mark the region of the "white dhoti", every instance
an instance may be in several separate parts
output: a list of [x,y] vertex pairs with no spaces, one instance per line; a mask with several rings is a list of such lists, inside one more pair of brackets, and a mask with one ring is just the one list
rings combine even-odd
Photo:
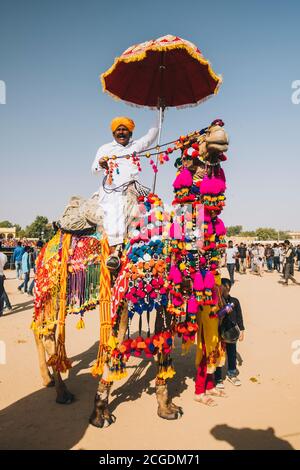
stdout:
[[119,192],[113,192],[111,193],[102,193],[99,199],[99,205],[103,212],[104,218],[104,229],[108,237],[108,241],[110,246],[118,245],[123,243],[126,233],[125,218],[126,200],[126,196]]

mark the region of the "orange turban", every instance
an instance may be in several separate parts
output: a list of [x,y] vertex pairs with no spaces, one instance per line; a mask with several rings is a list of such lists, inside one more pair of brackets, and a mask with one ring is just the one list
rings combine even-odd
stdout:
[[111,122],[111,128],[112,132],[116,132],[114,131],[121,125],[125,126],[130,132],[134,132],[133,131],[135,127],[135,124],[133,120],[127,117],[123,117],[118,117],[114,118]]

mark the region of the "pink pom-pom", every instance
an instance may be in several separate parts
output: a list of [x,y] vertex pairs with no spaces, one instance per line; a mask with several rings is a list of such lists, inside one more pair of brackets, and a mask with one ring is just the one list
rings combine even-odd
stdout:
[[186,168],[185,167],[181,173],[181,186],[184,187],[191,187],[193,183],[193,180],[191,172]]
[[176,190],[181,188],[181,173],[179,173],[176,177],[173,183],[174,190],[175,188]]
[[226,235],[226,230],[225,226],[223,222],[220,218],[217,217],[215,222],[215,226],[216,234],[217,236],[221,236]]
[[188,312],[189,313],[194,314],[198,312],[198,303],[195,297],[196,296],[191,296],[188,302],[188,308],[187,306]]
[[207,271],[204,278],[204,288],[211,289],[215,286],[215,280],[213,274],[209,271]]
[[168,277],[169,281],[173,281],[175,285],[176,284],[180,284],[182,281],[182,276],[180,271],[177,266],[173,265],[172,265],[170,269],[169,275]]
[[182,281],[182,275],[180,271],[177,267],[175,267],[173,279],[174,284],[180,284]]
[[183,304],[183,300],[180,298],[174,297],[173,300],[173,305],[176,306],[181,306]]
[[193,289],[196,291],[202,291],[204,288],[204,284],[202,274],[199,272],[198,271],[195,275],[193,286]]
[[226,188],[225,181],[219,178],[214,177],[210,178],[207,176],[205,176],[201,184],[200,189],[200,193],[206,195],[204,194],[209,194],[216,195],[222,193],[224,193]]

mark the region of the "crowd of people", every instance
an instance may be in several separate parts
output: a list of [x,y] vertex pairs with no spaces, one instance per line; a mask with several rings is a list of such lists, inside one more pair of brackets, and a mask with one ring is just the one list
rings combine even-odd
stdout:
[[[2,245],[3,250],[4,249],[9,248],[14,248],[18,246],[19,239],[13,238],[6,238],[8,239],[4,239],[0,240]],[[23,238],[22,241],[23,246],[29,246],[34,247],[36,244],[36,240],[29,239]]]
[[[18,240],[13,252],[11,262],[14,264],[16,272],[16,278],[21,281],[18,287],[18,291],[33,296],[34,282],[34,278],[30,281],[30,274],[32,270],[35,274],[35,263],[39,252],[43,245],[42,239],[34,242],[34,245],[28,245],[26,240]],[[8,262],[7,255],[3,252],[8,247],[0,242],[0,318],[5,310],[12,311],[13,309],[12,305],[5,289],[5,279],[4,269]]]
[[282,274],[284,280],[283,284],[288,285],[289,280],[296,284],[294,276],[294,269],[300,271],[300,244],[293,246],[289,240],[286,240],[282,243],[265,244],[259,243],[255,243],[247,245],[244,243],[234,245],[232,241],[228,241],[228,247],[225,251],[224,256],[224,263],[227,267],[230,278],[232,284],[234,284],[234,273],[246,274],[247,270],[252,274],[263,276],[266,267],[267,272],[271,272],[276,271]]

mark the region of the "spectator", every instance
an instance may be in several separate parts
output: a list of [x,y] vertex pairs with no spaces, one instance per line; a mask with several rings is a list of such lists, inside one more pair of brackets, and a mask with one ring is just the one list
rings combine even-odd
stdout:
[[39,238],[36,244],[36,247],[40,249],[39,250],[43,247],[44,243],[41,238]]
[[273,267],[275,268],[273,269],[278,271],[276,272],[280,272],[280,247],[275,243],[273,247],[273,251],[274,255],[273,259],[274,263]]
[[269,272],[273,271],[273,270],[274,251],[270,244],[268,244],[265,249],[264,255],[266,259],[267,267],[267,268]]
[[297,280],[293,277],[294,273],[294,265],[295,251],[289,240],[285,240],[284,244],[285,246],[284,264],[284,268],[283,269],[285,282],[283,283],[288,286],[288,279],[292,280],[293,283],[297,284]]
[[[230,315],[232,322],[238,325],[240,332],[239,341],[243,341],[244,337],[244,329],[242,310],[238,299],[230,296],[231,284],[230,280],[226,278],[222,278],[221,282],[222,284],[222,296],[225,303],[228,304],[233,303],[232,311],[227,315]],[[241,381],[237,378],[238,372],[236,367],[237,359],[237,350],[236,343],[226,343],[226,350],[228,363],[227,378],[232,384],[236,386],[241,386]],[[220,389],[225,388],[222,379],[222,367],[217,367],[215,374],[216,387]]]
[[[4,277],[5,279],[4,273],[4,269],[5,265],[7,262],[7,256],[3,253],[0,251],[0,318],[3,314],[4,300],[4,291],[5,293],[4,286]],[[0,250],[2,246],[0,241]]]
[[229,240],[228,244],[228,248],[226,248],[225,255],[225,261],[230,278],[231,283],[233,286],[234,282],[234,275],[235,263],[235,259],[237,255],[237,251],[236,247],[233,247],[233,242]]
[[255,244],[252,246],[251,253],[251,273],[254,273],[258,271],[257,262],[258,262],[259,254],[258,246],[259,245]]
[[[4,292],[3,293],[4,309],[8,309],[6,310],[11,311],[13,310],[11,303],[7,294],[5,290],[5,286],[3,289]],[[4,274],[4,276],[4,281],[6,278]]]
[[298,267],[298,271],[300,271],[300,245],[297,245],[296,250],[296,256]]
[[280,265],[281,271],[283,274],[283,267],[284,259],[284,255],[285,251],[284,244],[280,244],[279,246],[280,256]]
[[21,269],[22,261],[22,257],[24,253],[25,250],[20,240],[17,244],[16,248],[14,250],[12,260],[15,264],[16,272],[16,277],[17,279],[21,279],[22,270]]
[[246,245],[243,243],[242,242],[238,248],[240,264],[240,273],[242,274],[246,274],[246,266],[247,250]]
[[28,284],[30,276],[30,267],[29,254],[30,248],[29,246],[25,246],[25,251],[22,257],[22,271],[24,276],[24,280],[22,284],[20,286],[19,284],[18,290],[22,292],[22,288],[24,288],[24,293],[27,293]]

